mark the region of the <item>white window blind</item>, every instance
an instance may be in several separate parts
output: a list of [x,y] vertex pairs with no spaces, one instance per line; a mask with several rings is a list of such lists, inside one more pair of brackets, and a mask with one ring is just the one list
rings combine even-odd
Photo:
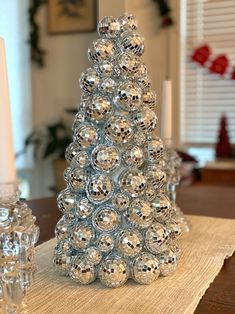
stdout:
[[182,143],[189,144],[212,144],[216,142],[217,138],[220,118],[223,113],[226,114],[228,121],[228,128],[231,142],[235,144],[235,81],[211,73],[206,69],[191,61],[191,56],[195,48],[207,43],[211,49],[213,58],[221,54],[226,54],[230,61],[230,65],[235,66],[235,0],[181,0],[180,36],[181,36],[180,87],[181,129],[180,134]]

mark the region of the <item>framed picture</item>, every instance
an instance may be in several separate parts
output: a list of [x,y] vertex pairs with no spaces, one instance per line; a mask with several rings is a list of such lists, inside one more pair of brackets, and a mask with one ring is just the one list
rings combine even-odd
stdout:
[[48,0],[48,32],[54,34],[76,32],[93,32],[96,28],[96,0]]

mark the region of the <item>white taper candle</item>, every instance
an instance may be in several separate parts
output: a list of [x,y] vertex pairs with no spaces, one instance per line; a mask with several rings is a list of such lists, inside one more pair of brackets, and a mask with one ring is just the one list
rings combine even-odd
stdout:
[[167,139],[171,140],[172,138],[172,82],[169,80],[165,80],[164,82],[163,80],[162,92],[162,96],[161,115],[161,138],[163,139]]
[[1,37],[0,39],[0,128],[1,126],[0,135],[0,183],[15,182],[16,180],[16,172],[14,152],[12,131],[11,116],[10,105],[8,83],[6,57],[4,41]]

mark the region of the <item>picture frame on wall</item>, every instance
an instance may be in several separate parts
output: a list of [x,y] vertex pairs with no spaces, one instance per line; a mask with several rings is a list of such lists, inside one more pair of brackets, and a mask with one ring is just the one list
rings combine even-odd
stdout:
[[96,0],[48,0],[48,32],[51,34],[72,33],[83,32],[90,32],[95,31],[96,27],[97,19]]

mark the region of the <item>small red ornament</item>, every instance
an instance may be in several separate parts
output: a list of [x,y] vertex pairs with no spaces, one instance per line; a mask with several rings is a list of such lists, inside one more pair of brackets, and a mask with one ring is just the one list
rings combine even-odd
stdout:
[[221,55],[217,57],[216,57],[212,63],[209,69],[211,72],[219,74],[222,76],[225,72],[228,66],[229,62],[228,57],[227,59],[226,55]]
[[196,49],[193,54],[191,58],[192,58],[192,60],[202,65],[203,66],[208,59],[211,53],[210,49],[208,45],[203,45],[205,46],[202,46]]
[[216,146],[216,157],[219,158],[231,158],[232,156],[232,150],[231,145],[229,140],[229,136],[227,128],[227,119],[225,115],[222,115],[221,119],[220,120],[220,127],[218,136],[218,140]]
[[234,80],[235,80],[235,67],[233,67],[233,70],[231,75],[231,79]]

